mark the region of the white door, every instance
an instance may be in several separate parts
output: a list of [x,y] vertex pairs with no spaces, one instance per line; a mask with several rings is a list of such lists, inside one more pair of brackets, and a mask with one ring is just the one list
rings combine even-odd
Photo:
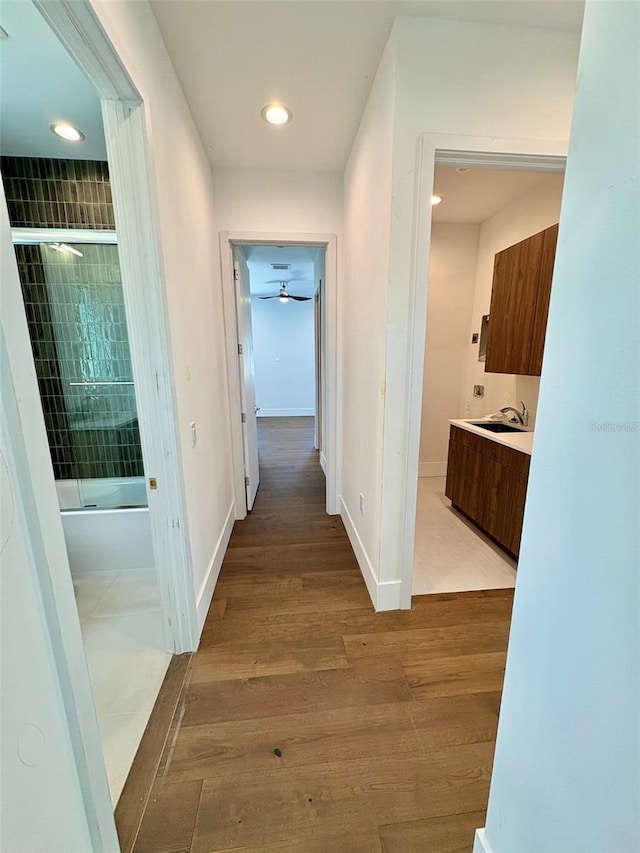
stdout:
[[255,399],[255,383],[249,278],[249,271],[244,257],[240,249],[234,245],[233,249],[235,297],[238,349],[243,441],[244,465],[247,511],[252,509],[259,483],[259,465],[256,408]]

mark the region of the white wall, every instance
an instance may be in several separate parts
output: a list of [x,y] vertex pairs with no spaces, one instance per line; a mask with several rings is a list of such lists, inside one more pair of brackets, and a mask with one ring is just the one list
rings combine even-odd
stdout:
[[277,299],[262,300],[258,297],[252,297],[251,302],[255,372],[256,405],[260,407],[259,416],[312,415],[315,410],[315,358],[314,335],[314,302],[297,302],[290,300],[284,305]]
[[525,515],[509,649],[486,828],[475,849],[504,853],[604,853],[633,853],[640,849],[640,597],[639,593],[640,535],[637,510],[640,504],[640,258],[637,247],[640,230],[640,112],[632,107],[640,101],[640,8],[639,4],[587,2],[577,95],[566,176],[535,441]]
[[[558,222],[560,215],[563,176],[556,174],[540,175],[540,184],[481,224],[479,239],[475,294],[472,318],[465,355],[467,360],[464,393],[470,404],[468,414],[464,417],[480,417],[508,405],[517,406],[522,399],[530,412],[530,426],[534,426],[537,408],[540,377],[517,376],[484,372],[484,363],[477,361],[478,346],[470,344],[471,332],[480,331],[482,315],[489,313],[490,307],[494,260],[496,253]],[[485,398],[472,398],[473,384],[485,384]]]
[[470,327],[475,291],[479,225],[433,223],[431,236],[427,304],[427,313],[419,468],[419,476],[445,476],[448,451],[449,419],[465,417],[465,388],[467,356],[471,337]]
[[[395,94],[395,57],[393,44],[388,44],[380,64],[351,153],[344,176],[345,209],[344,285],[339,300],[340,369],[339,374],[342,415],[340,428],[342,452],[341,479],[341,513],[373,600],[377,605],[380,517],[382,446],[382,422],[385,390],[384,373],[391,203],[394,102]],[[359,508],[359,494],[363,494],[363,512]]]
[[[345,410],[343,437],[345,446],[342,493],[350,510],[357,510],[357,494],[365,488],[370,515],[352,511],[357,533],[372,561],[379,594],[397,607],[405,591],[400,577],[413,558],[413,544],[406,533],[408,517],[414,515],[405,504],[409,492],[406,461],[412,452],[408,411],[416,388],[423,384],[411,365],[414,306],[424,304],[412,285],[417,146],[422,133],[499,138],[530,140],[529,150],[536,151],[536,140],[567,140],[575,81],[578,39],[575,34],[427,19],[400,18],[396,21],[353,148],[345,178],[345,232],[348,243],[347,280],[342,306],[344,330],[349,329],[350,343],[345,342],[343,406]],[[373,299],[364,299],[370,287]]]
[[[170,345],[187,514],[188,535],[192,557],[194,592],[200,613],[206,612],[233,518],[232,501],[231,446],[219,254],[211,168],[148,3],[114,3],[92,0],[92,5],[144,99],[150,132],[153,172],[169,323]],[[197,424],[197,445],[192,447],[190,422]]]
[[322,233],[340,234],[342,227],[342,180],[339,174],[248,170],[217,170],[213,172],[217,215],[217,227],[222,230],[243,231]]

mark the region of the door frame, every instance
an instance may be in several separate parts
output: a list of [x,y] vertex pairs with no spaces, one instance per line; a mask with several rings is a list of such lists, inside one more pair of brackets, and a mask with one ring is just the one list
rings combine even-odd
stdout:
[[413,229],[411,247],[410,310],[408,328],[408,361],[406,370],[407,408],[401,415],[405,428],[398,431],[403,446],[400,458],[401,493],[402,497],[400,532],[386,529],[384,514],[382,535],[387,541],[395,538],[400,569],[400,609],[411,608],[422,400],[428,282],[432,217],[431,197],[434,183],[434,171],[436,164],[539,171],[564,171],[569,140],[544,140],[424,133],[418,141],[415,172]]
[[[32,0],[54,33],[94,86],[100,96],[111,184],[118,231],[118,248],[145,471],[155,566],[158,581],[165,650],[174,653],[193,651],[198,645],[196,605],[193,590],[191,557],[187,533],[185,497],[181,473],[179,435],[176,420],[169,348],[168,323],[160,240],[152,178],[149,138],[149,122],[143,97],[108,37],[88,0],[71,3],[60,0]],[[160,488],[149,488],[149,478],[154,478]]]
[[325,359],[324,385],[322,391],[324,400],[323,411],[324,423],[322,429],[326,467],[326,512],[332,515],[338,514],[338,468],[337,459],[338,447],[337,424],[337,239],[336,234],[280,232],[220,231],[219,235],[224,314],[225,338],[229,379],[229,395],[231,423],[234,500],[236,519],[243,519],[246,515],[246,506],[244,480],[244,466],[241,421],[240,380],[237,353],[237,342],[235,326],[235,303],[233,273],[233,246],[268,245],[312,246],[325,249],[324,299],[325,323],[324,345]]

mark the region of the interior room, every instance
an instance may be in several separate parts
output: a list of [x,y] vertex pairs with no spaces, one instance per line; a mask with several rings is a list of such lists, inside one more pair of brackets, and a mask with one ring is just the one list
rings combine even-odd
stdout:
[[[512,374],[487,370],[486,345],[487,317],[491,312],[495,255],[559,222],[563,174],[437,165],[435,170],[427,306],[427,319],[413,581],[413,595],[515,587],[517,555],[461,508],[452,506],[447,481],[451,420],[481,420],[493,415],[502,422],[518,418],[514,412],[499,413],[502,408],[527,409],[525,430],[534,431],[540,382],[539,375]],[[514,341],[514,348],[526,347],[527,341]],[[478,504],[475,496],[468,507]]]
[[113,806],[117,803],[169,663],[163,632],[130,345],[131,323],[126,311],[99,98],[31,3],[11,3],[3,11],[3,26],[12,33],[2,50],[3,98],[2,173],[59,505]]
[[319,312],[324,266],[324,250],[314,246],[291,246],[248,245],[241,248],[247,263],[250,287],[256,410],[257,417],[316,417],[318,408],[319,363],[316,336],[316,316]]

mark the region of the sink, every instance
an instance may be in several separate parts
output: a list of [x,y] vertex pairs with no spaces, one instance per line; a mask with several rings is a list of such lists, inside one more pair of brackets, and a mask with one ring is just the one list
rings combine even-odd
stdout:
[[495,433],[503,433],[526,432],[526,429],[522,427],[501,422],[485,421],[487,422],[469,422],[476,426]]

